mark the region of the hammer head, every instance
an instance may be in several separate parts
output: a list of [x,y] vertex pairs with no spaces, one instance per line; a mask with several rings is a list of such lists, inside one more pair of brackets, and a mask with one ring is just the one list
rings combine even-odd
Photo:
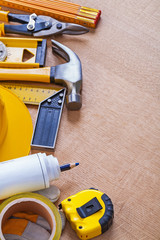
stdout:
[[82,91],[82,71],[81,62],[78,56],[72,50],[65,46],[54,40],[52,40],[52,44],[53,46],[52,48],[53,52],[57,54],[67,61],[67,63],[61,64],[51,68],[54,72],[54,81],[56,84],[60,84],[64,85],[67,89],[66,102],[67,108],[70,110],[78,110],[81,108],[82,104],[81,89]]

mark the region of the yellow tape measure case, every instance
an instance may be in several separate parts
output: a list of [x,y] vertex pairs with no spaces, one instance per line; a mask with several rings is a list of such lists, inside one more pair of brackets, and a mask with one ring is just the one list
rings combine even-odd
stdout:
[[105,194],[95,189],[89,189],[80,192],[67,198],[68,199],[63,200],[59,206],[59,208],[62,208],[65,213],[68,220],[80,239],[90,239],[102,234],[103,233],[109,229],[109,228],[112,224],[114,216],[114,211],[112,202],[110,198]]

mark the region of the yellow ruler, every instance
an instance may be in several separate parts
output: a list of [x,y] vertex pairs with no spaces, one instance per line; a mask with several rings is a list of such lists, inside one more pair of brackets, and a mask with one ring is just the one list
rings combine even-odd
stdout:
[[39,105],[40,102],[54,94],[62,88],[57,88],[45,85],[46,86],[29,85],[21,83],[21,84],[16,83],[0,82],[0,86],[1,85],[5,87],[15,94],[26,104]]
[[[42,1],[34,0],[36,1],[26,0],[0,0],[0,5],[11,8],[17,9],[23,11],[35,13],[38,15],[44,15],[49,16],[53,18],[55,18],[60,21],[69,22],[79,24],[87,27],[94,28],[95,28],[100,18],[101,12],[101,10],[90,8],[83,6],[72,4],[74,3],[69,3],[70,5],[69,10],[66,10],[66,5],[64,8],[64,5],[68,4],[68,2],[64,1],[59,2],[58,7],[59,8],[53,7],[55,6],[55,2],[50,0]],[[75,10],[76,6],[77,6],[77,11],[75,14]]]

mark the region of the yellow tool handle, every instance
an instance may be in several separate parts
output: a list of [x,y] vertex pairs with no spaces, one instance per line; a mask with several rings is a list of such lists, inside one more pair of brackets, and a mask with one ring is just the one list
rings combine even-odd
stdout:
[[8,15],[9,11],[2,11],[0,7],[0,21],[8,22]]
[[0,68],[0,81],[11,80],[29,81],[38,82],[50,83],[50,74],[51,68],[49,67],[44,67],[44,68],[26,69],[16,69]]
[[0,37],[5,35],[4,24],[5,23],[1,23],[0,26]]

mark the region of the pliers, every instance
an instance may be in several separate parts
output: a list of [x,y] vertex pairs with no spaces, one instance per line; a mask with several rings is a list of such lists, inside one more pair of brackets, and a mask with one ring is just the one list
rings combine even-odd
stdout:
[[4,11],[0,10],[0,21],[2,21],[9,22],[9,21],[13,22],[22,23],[18,25],[7,25],[3,23],[0,24],[0,36],[3,36],[8,33],[11,34],[22,34],[30,36],[39,37],[48,36],[58,34],[78,35],[86,33],[90,30],[89,29],[83,26],[76,24],[68,23],[64,23],[52,18],[47,16],[39,15],[38,16],[34,13],[30,15],[14,14],[13,14],[8,11]]

